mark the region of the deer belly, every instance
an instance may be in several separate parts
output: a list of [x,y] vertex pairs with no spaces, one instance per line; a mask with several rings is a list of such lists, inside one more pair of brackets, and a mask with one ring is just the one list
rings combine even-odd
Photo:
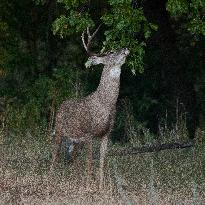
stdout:
[[103,109],[100,104],[96,104],[96,106],[91,108],[92,109],[85,109],[84,104],[78,104],[74,106],[73,104],[69,104],[69,107],[67,112],[59,112],[59,113],[57,117],[57,124],[59,125],[62,135],[66,136],[70,138],[83,141],[83,138],[87,139],[86,138],[88,134],[95,136],[101,136],[107,133],[109,129],[110,125],[110,113],[106,110],[108,109]]
[[57,125],[60,125],[59,128],[62,134],[63,135],[67,137],[72,139],[79,140],[83,141],[83,138],[86,138],[91,129],[91,120],[89,111],[83,107],[83,104],[77,104],[76,102],[75,106],[69,104],[69,108],[67,112],[63,112],[59,113],[62,115],[56,116],[58,117],[56,118],[61,120],[57,120]]
[[92,131],[93,135],[97,136],[101,136],[106,134],[108,131],[110,127],[110,115],[107,113],[99,113],[95,115],[93,120],[92,127]]

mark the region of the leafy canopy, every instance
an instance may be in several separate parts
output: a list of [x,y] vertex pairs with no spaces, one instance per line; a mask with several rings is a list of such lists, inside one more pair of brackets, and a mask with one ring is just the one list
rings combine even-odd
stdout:
[[[156,30],[158,27],[148,22],[144,15],[142,8],[132,8],[132,0],[109,0],[102,5],[97,0],[96,4],[91,1],[81,0],[58,0],[58,2],[63,4],[66,10],[67,11],[54,21],[53,26],[53,33],[60,35],[61,38],[74,34],[80,34],[88,27],[92,28],[97,27],[101,22],[103,25],[103,31],[104,37],[103,46],[100,48],[101,52],[117,50],[121,48],[129,48],[131,53],[127,62],[129,67],[134,74],[136,71],[143,72],[143,58],[145,53],[144,49],[146,45],[145,40],[150,37],[152,30]],[[99,13],[100,13],[99,18],[96,18],[95,7],[98,2],[100,6]],[[139,40],[137,37],[137,33],[143,36],[143,40]]]
[[195,35],[201,35],[205,36],[205,0],[168,0],[167,5],[167,10],[170,12],[171,16],[177,20],[181,18],[182,19],[184,20],[182,25],[192,34]]

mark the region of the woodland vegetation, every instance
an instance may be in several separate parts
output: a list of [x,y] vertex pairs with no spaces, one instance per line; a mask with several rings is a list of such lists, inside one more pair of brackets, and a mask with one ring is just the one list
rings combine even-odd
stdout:
[[194,137],[197,127],[203,128],[205,120],[205,95],[204,66],[205,4],[204,0],[185,1],[179,0],[160,1],[136,0],[110,0],[106,1],[78,0],[31,0],[11,1],[1,0],[0,5],[0,67],[1,125],[5,126],[10,130],[18,130],[33,129],[40,126],[47,129],[51,123],[53,113],[61,102],[66,98],[83,96],[93,91],[97,87],[101,72],[99,68],[86,69],[84,65],[87,59],[86,53],[83,49],[81,35],[87,26],[93,29],[102,24],[97,36],[92,46],[93,51],[107,51],[116,50],[123,47],[128,47],[132,53],[122,71],[120,94],[118,104],[118,113],[116,126],[114,134],[115,138],[126,140],[129,120],[133,120],[136,126],[146,127],[157,136],[161,124],[171,127],[181,118],[185,119],[190,138]]

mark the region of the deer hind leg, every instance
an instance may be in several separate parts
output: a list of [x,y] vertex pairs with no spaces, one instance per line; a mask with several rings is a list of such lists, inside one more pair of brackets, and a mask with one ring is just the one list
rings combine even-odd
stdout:
[[74,162],[75,163],[77,159],[78,155],[78,153],[79,145],[76,143],[72,143],[70,146],[71,158],[71,162]]
[[74,166],[76,169],[78,173],[79,174],[80,174],[79,165],[79,161],[78,156],[80,148],[80,144],[78,143],[73,143],[72,147],[73,145],[71,157],[71,161],[74,165]]
[[104,181],[104,170],[105,158],[107,150],[108,140],[108,135],[105,135],[102,140],[100,150],[100,161],[99,176],[100,176],[99,189],[102,190]]

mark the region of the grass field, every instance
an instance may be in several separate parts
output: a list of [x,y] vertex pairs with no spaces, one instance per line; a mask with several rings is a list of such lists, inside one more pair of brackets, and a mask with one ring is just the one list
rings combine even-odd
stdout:
[[[34,204],[79,205],[98,205],[103,204],[142,205],[146,204],[157,205],[165,204],[188,205],[201,205],[205,204],[205,153],[203,143],[190,148],[178,150],[166,150],[155,153],[148,153],[119,157],[120,156],[110,157],[107,159],[105,183],[104,190],[98,191],[98,160],[95,160],[95,171],[94,178],[90,187],[86,186],[86,176],[84,160],[84,153],[83,149],[80,158],[81,163],[77,170],[74,165],[66,163],[63,161],[52,171],[50,171],[51,151],[50,143],[43,137],[43,133],[39,133],[39,136],[34,136],[28,133],[24,136],[17,136],[13,134],[10,136],[1,136],[0,145],[0,205],[19,204]],[[111,144],[108,149],[114,149]],[[116,150],[121,145],[115,145]]]

